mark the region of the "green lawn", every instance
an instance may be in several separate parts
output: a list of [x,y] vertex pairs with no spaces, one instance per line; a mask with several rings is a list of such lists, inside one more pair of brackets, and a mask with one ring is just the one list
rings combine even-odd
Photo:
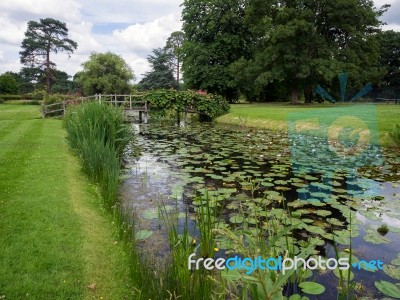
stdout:
[[277,130],[287,130],[287,118],[291,119],[292,113],[302,113],[312,118],[330,117],[330,112],[336,111],[339,116],[338,110],[347,111],[349,115],[358,114],[361,118],[368,126],[376,124],[380,134],[381,142],[388,143],[387,133],[392,129],[394,124],[400,124],[400,105],[385,104],[377,105],[368,105],[332,104],[304,105],[298,105],[294,106],[289,104],[233,104],[230,113],[218,118],[217,122],[227,124]]
[[81,173],[76,160],[70,153],[65,141],[61,120],[41,120],[38,106],[0,104],[0,298],[4,295],[6,299],[20,299],[28,297],[35,299],[119,299],[126,299],[129,294],[129,260],[121,242],[117,242],[117,230],[108,214],[102,207],[101,200],[96,190]]

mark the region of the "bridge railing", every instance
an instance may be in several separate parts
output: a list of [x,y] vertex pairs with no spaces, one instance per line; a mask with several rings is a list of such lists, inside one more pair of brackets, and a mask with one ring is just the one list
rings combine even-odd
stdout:
[[84,102],[93,101],[97,101],[103,103],[109,103],[107,104],[123,107],[123,109],[128,110],[143,112],[148,113],[148,108],[147,101],[142,100],[142,95],[138,94],[122,95],[115,94],[107,95],[96,94],[88,97],[73,98],[60,102],[46,105],[42,105],[41,112],[43,118],[48,117],[60,117],[64,116],[69,106],[79,105]]

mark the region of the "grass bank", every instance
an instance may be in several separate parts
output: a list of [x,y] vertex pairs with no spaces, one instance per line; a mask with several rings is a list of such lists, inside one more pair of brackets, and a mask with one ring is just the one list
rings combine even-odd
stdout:
[[336,114],[341,109],[345,114],[347,110],[349,115],[356,114],[368,125],[376,126],[379,131],[380,142],[383,144],[390,144],[390,140],[387,133],[393,128],[394,124],[400,123],[400,105],[388,105],[384,104],[380,105],[323,104],[307,105],[301,105],[295,106],[288,104],[262,103],[264,104],[237,104],[231,105],[230,113],[217,118],[215,122],[226,124],[274,130],[287,130],[287,120],[291,118],[294,114],[298,114],[306,116],[310,119],[315,118],[324,118],[325,114],[328,118],[331,112],[336,110]]
[[37,106],[1,104],[0,110],[0,248],[0,297],[4,295],[7,299],[20,299],[28,296],[35,299],[124,299],[130,296],[129,261],[122,244],[118,242],[118,233],[108,213],[104,209],[97,189],[91,185],[81,171],[76,159],[71,155],[64,138],[65,134],[60,120],[41,120]]

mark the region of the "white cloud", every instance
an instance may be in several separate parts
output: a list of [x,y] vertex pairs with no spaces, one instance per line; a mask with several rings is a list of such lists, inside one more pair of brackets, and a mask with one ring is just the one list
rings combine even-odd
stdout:
[[113,0],[112,2],[109,0],[86,0],[82,12],[88,20],[94,23],[129,23],[131,24],[148,22],[166,15],[180,11],[179,7],[183,0]]
[[132,25],[122,30],[117,30],[113,31],[113,35],[118,43],[120,43],[127,48],[134,51],[151,50],[151,49],[164,46],[166,40],[173,31],[181,30],[182,25],[180,21],[180,16],[172,14],[169,15],[143,24],[138,24]]
[[[131,66],[135,73],[137,80],[141,79],[141,75],[150,69],[146,58],[151,52],[153,48],[162,47],[170,33],[181,29],[180,16],[180,5],[183,0],[95,0],[65,0],[61,1],[53,0],[0,0],[0,45],[2,61],[0,65],[0,74],[9,70],[18,71],[21,67],[19,60],[19,51],[27,26],[27,21],[50,17],[67,23],[70,38],[78,43],[78,48],[69,59],[65,53],[52,54],[51,59],[56,63],[58,68],[72,75],[81,69],[81,64],[88,59],[91,52],[105,52],[110,51],[122,56]],[[104,29],[104,34],[94,33],[94,28],[99,25]],[[112,30],[111,24],[122,24],[116,28],[124,27],[118,30]]]
[[26,23],[14,22],[10,19],[4,15],[0,15],[0,43],[3,43],[15,45],[20,45],[21,42],[24,36],[24,32],[26,31]]
[[101,40],[97,40],[95,36],[93,35],[92,30],[93,25],[90,22],[82,21],[78,23],[66,23],[69,30],[69,34],[71,39],[78,43],[78,48],[75,54],[88,54],[93,51],[100,51],[102,48]]
[[390,25],[385,25],[383,26],[383,30],[391,30],[395,31],[400,32],[400,24],[388,24]]
[[55,0],[22,0],[4,1],[4,0],[0,2],[0,11],[6,12],[6,14],[14,19],[20,20],[23,19],[24,21],[28,18],[42,18],[51,17],[60,19],[64,21],[68,20],[75,21],[79,20],[81,15],[80,14],[81,5],[79,1],[73,0],[53,1]]

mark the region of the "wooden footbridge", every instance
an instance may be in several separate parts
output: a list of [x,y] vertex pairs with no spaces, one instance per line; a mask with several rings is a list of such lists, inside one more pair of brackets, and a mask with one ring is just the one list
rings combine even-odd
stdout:
[[41,113],[43,118],[50,117],[63,117],[68,109],[69,107],[92,101],[97,101],[100,103],[105,103],[123,108],[127,113],[132,112],[139,112],[139,122],[147,124],[148,120],[149,106],[146,100],[143,100],[143,96],[139,94],[121,95],[105,95],[97,94],[92,96],[86,97],[74,98],[57,103],[42,106]]

